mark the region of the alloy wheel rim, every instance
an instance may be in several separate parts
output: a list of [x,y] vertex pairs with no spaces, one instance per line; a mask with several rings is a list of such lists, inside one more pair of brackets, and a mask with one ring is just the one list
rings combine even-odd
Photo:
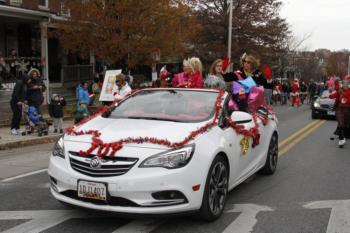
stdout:
[[219,163],[216,163],[210,175],[209,192],[209,205],[211,212],[215,215],[216,215],[220,214],[224,207],[225,202],[227,194],[227,169],[225,165],[221,162],[217,162]]

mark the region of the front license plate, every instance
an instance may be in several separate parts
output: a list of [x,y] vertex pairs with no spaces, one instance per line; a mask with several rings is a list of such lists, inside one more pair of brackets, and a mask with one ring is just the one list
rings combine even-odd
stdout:
[[329,110],[328,112],[327,110],[327,115],[335,116],[335,111],[333,111]]
[[87,181],[78,181],[78,197],[86,198],[91,199],[106,201],[107,199],[107,188],[106,184]]

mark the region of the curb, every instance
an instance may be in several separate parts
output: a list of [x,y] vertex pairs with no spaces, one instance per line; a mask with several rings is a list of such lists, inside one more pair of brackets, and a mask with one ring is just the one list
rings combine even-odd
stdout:
[[0,150],[6,150],[10,149],[23,147],[49,143],[55,142],[63,135],[56,135],[54,136],[45,136],[38,138],[29,139],[25,140],[11,142],[5,143],[0,143]]
[[[8,118],[10,119],[4,119],[0,120],[0,128],[9,128],[11,124],[11,117]],[[68,116],[63,118],[63,121],[70,121],[75,119],[75,117],[73,116]],[[20,125],[23,126],[25,125],[25,123],[23,119],[21,119]],[[51,118],[46,116],[43,118],[49,120],[49,122],[52,122]]]

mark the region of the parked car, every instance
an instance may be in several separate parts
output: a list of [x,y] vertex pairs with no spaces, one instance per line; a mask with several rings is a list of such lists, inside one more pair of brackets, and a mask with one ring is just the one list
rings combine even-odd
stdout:
[[314,100],[311,105],[311,115],[312,119],[323,118],[333,118],[335,117],[335,113],[334,106],[335,100],[333,99],[328,98],[329,94],[329,92],[328,90],[324,90],[321,94],[320,96],[316,96],[315,95]]
[[[278,143],[277,120],[273,114],[268,114],[269,120],[265,126],[259,118],[258,122],[260,131],[260,143],[252,149],[252,140],[249,138],[247,151],[243,152],[242,139],[247,139],[229,127],[228,118],[232,119],[236,124],[250,128],[255,125],[251,113],[229,110],[229,96],[226,92],[222,97],[219,91],[206,89],[171,89],[154,88],[144,89],[128,97],[107,114],[95,118],[77,127],[76,131],[98,130],[101,139],[105,142],[113,142],[117,140],[135,138],[151,138],[164,139],[164,143],[132,143],[126,144],[112,156],[99,157],[97,149],[83,156],[79,151],[86,151],[91,145],[92,140],[91,135],[72,135],[67,133],[55,144],[48,171],[50,179],[52,195],[59,201],[86,208],[123,213],[142,214],[166,214],[184,212],[199,212],[199,216],[206,220],[215,220],[222,214],[229,191],[258,171],[265,174],[272,174],[276,171],[278,156]],[[217,123],[209,130],[203,130],[192,138],[189,142],[172,149],[165,145],[165,141],[180,142],[194,132],[215,119],[217,111],[221,111]],[[222,98],[221,106],[216,107],[218,98]],[[261,108],[259,115],[268,113]]]

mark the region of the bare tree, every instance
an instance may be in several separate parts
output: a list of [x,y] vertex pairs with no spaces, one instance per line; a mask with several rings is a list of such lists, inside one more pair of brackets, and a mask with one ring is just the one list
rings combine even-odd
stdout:
[[[255,53],[260,57],[264,57],[264,60],[276,60],[276,54],[282,51],[286,48],[286,40],[290,34],[286,21],[279,16],[281,2],[277,0],[234,0],[232,31],[233,36],[232,41],[232,52],[234,60],[237,62],[238,58],[245,52]],[[203,29],[196,39],[194,53],[199,55],[208,63],[219,57],[226,56],[228,35],[229,4],[227,0],[197,0],[194,9],[195,9]]]

